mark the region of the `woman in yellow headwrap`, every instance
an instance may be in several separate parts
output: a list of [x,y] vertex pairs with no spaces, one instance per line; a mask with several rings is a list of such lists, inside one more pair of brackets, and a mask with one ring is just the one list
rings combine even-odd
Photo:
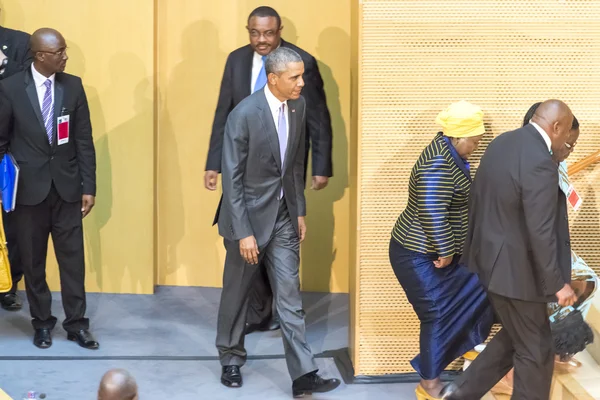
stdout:
[[413,168],[410,178],[408,204],[399,217],[393,229],[389,250],[390,260],[395,274],[420,320],[420,353],[410,363],[420,375],[421,381],[416,390],[418,400],[436,399],[442,387],[439,377],[441,373],[450,363],[486,340],[494,320],[493,312],[483,288],[476,275],[468,271],[467,267],[459,263],[467,231],[468,217],[468,201],[471,179],[468,157],[476,150],[484,132],[483,114],[480,108],[464,101],[452,104],[438,115],[436,122],[443,128],[423,151]]

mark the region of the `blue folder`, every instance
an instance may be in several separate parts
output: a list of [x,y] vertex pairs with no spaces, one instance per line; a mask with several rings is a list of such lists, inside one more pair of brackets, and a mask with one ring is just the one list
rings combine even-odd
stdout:
[[14,211],[16,204],[16,199],[19,176],[19,167],[12,154],[6,153],[0,162],[0,186],[2,202],[2,206],[5,212],[9,212]]

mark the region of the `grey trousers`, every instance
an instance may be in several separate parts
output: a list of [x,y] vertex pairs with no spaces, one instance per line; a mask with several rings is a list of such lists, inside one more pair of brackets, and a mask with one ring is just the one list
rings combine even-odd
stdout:
[[261,263],[266,268],[271,286],[273,290],[276,309],[280,319],[281,330],[288,370],[292,380],[318,370],[311,350],[306,339],[304,313],[300,292],[299,269],[299,239],[292,223],[284,199],[280,205],[274,230],[268,243],[259,250],[259,265],[247,264],[241,256],[238,241],[224,241],[227,252],[224,270],[223,285],[218,317],[216,345],[218,350],[221,365],[244,365],[248,354],[244,347],[244,331],[248,308],[248,294],[253,282],[258,276]]

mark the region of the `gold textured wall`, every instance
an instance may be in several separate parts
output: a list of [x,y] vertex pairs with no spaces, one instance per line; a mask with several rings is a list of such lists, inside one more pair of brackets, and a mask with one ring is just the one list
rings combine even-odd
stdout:
[[[353,337],[353,358],[356,375],[373,375],[414,372],[408,362],[418,351],[418,321],[392,271],[388,258],[388,245],[393,224],[406,203],[408,177],[414,162],[438,129],[434,122],[436,114],[451,102],[464,99],[483,107],[488,134],[484,146],[495,135],[518,127],[531,104],[549,98],[558,98],[568,102],[581,124],[581,137],[569,162],[574,162],[600,148],[600,115],[597,110],[600,90],[600,1],[445,0],[441,1],[362,0],[357,19],[359,67],[358,88],[358,242]],[[600,217],[598,180],[600,168],[590,167],[575,179],[575,186],[584,198],[582,209],[570,215],[574,249],[597,271],[600,266],[600,252],[598,248]]]
[[167,285],[220,286],[225,252],[216,227],[211,226],[221,191],[209,192],[203,187],[203,176],[211,129],[221,79],[227,55],[249,41],[245,27],[248,14],[259,5],[273,6],[282,16],[284,27],[282,37],[307,51],[317,58],[323,79],[333,125],[334,175],[326,189],[318,192],[307,190],[308,214],[307,218],[308,234],[302,248],[301,282],[304,290],[319,291],[348,292],[348,284],[350,244],[350,202],[348,194],[350,110],[350,0],[309,0],[301,5],[289,1],[227,0],[221,1],[173,0],[158,0],[157,24],[158,52],[158,162],[157,185],[158,211],[158,260],[157,283]]
[[[153,77],[154,61],[154,0],[105,1],[73,0],[52,1],[48,0],[1,0],[0,25],[30,33],[41,27],[48,26],[61,31],[67,41],[69,58],[66,71],[82,77],[90,107],[94,139],[97,155],[97,191],[96,206],[84,221],[87,270],[86,287],[89,292],[152,293],[154,282],[154,133],[153,129],[154,109]],[[48,281],[52,290],[60,290],[57,265],[52,250],[48,258]]]

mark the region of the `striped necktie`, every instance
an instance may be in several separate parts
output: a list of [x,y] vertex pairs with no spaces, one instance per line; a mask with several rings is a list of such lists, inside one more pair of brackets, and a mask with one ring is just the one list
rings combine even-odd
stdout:
[[54,114],[53,110],[52,87],[52,81],[48,79],[44,82],[46,89],[42,104],[42,115],[48,139],[50,145],[52,144],[53,138],[53,118]]

